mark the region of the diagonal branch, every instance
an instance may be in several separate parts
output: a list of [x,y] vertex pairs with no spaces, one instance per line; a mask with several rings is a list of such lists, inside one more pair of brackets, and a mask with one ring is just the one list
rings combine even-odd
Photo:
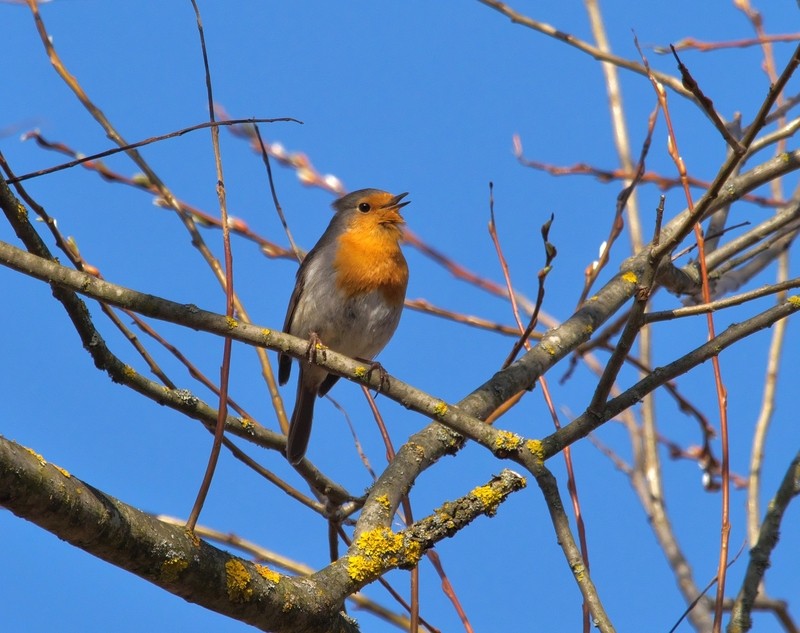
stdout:
[[507,469],[462,497],[440,507],[430,515],[397,533],[383,527],[363,534],[355,540],[346,555],[311,577],[290,577],[222,551],[201,540],[182,527],[137,510],[82,481],[32,451],[0,436],[0,505],[47,530],[75,546],[187,600],[267,631],[282,632],[322,630],[334,633],[357,633],[358,627],[339,610],[344,599],[393,568],[414,566],[425,551],[469,525],[479,515],[493,516],[502,502],[527,484],[522,476]]
[[771,554],[778,542],[780,528],[783,515],[792,499],[800,494],[800,451],[790,464],[775,496],[770,503],[759,533],[758,541],[750,553],[750,559],[741,590],[734,603],[730,622],[727,628],[727,633],[744,633],[752,628],[751,612],[765,573],[769,566]]
[[[605,51],[586,42],[549,24],[535,20],[516,11],[504,3],[497,0],[479,0],[479,1],[509,18],[512,22],[526,27],[558,40],[563,43],[574,47],[599,61],[609,63],[647,77],[647,71],[643,65]],[[675,92],[688,99],[695,100],[694,95],[682,85],[678,78],[664,73],[654,72],[654,76],[662,83],[668,86]]]
[[190,534],[181,527],[165,523],[100,491],[45,460],[34,452],[0,436],[0,505],[98,558],[124,569],[186,600],[252,625],[262,630],[280,632],[323,630],[340,633],[357,633],[358,629],[350,619],[338,612],[338,605],[323,602],[324,596],[300,578],[295,579],[241,559],[214,547]]

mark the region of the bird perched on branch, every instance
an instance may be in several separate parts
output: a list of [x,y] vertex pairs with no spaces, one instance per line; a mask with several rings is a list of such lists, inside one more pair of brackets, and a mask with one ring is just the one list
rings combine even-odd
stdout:
[[[321,342],[329,349],[367,362],[380,352],[395,332],[402,312],[408,280],[408,266],[400,248],[402,217],[399,210],[410,202],[401,201],[408,193],[395,195],[376,189],[363,189],[341,197],[332,204],[335,214],[326,230],[299,267],[283,330],[291,335],[310,340],[307,358],[299,361],[299,373],[295,406],[291,417],[286,453],[289,463],[298,464],[305,454],[311,430],[315,398],[325,395],[339,378],[313,362],[317,347]],[[279,384],[284,385],[290,377],[292,358],[286,354],[279,354]]]

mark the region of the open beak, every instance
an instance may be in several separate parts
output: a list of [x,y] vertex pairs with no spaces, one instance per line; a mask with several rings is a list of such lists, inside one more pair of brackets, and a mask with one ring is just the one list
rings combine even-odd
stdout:
[[408,191],[395,196],[386,203],[383,208],[389,208],[393,209],[398,210],[410,203],[410,201],[400,202],[404,197],[408,195]]

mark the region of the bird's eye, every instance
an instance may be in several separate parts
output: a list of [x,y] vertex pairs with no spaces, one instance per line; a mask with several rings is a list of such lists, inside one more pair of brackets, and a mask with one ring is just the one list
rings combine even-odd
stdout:
[[366,213],[370,211],[371,210],[371,206],[369,203],[363,202],[358,205],[359,212],[360,211]]

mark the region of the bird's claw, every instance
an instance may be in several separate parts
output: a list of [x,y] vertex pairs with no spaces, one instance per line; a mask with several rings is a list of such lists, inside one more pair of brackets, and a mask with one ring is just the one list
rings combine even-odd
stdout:
[[374,361],[370,361],[370,367],[366,373],[367,380],[371,380],[372,374],[375,370],[379,372],[379,384],[378,393],[389,387],[390,383],[389,375],[383,367],[380,362]]
[[322,343],[320,338],[316,332],[310,332],[308,340],[308,346],[306,350],[306,358],[309,363],[317,364],[317,354],[321,351],[324,357],[327,348]]

